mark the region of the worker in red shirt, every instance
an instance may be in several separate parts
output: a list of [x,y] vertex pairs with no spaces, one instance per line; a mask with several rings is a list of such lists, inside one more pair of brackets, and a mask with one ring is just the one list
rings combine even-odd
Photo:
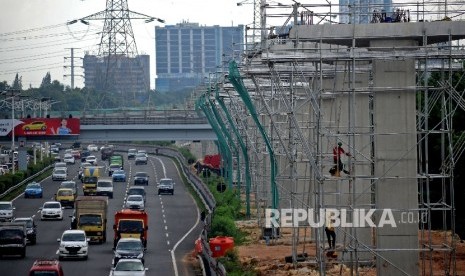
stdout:
[[334,147],[333,150],[333,159],[335,166],[332,168],[337,168],[338,171],[342,171],[347,174],[351,173],[350,172],[344,169],[344,166],[341,160],[341,155],[344,154],[347,156],[351,156],[352,155],[348,152],[344,152],[346,151],[342,148],[342,142],[338,142],[338,146]]

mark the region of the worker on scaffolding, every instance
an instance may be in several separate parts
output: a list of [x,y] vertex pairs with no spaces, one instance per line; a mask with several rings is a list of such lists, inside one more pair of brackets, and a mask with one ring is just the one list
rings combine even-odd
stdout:
[[329,248],[326,255],[329,257],[335,257],[337,256],[335,252],[335,245],[336,235],[334,225],[335,221],[333,212],[329,212],[326,214],[325,225],[325,232],[327,237]]
[[333,148],[333,159],[335,166],[330,170],[330,174],[339,176],[340,172],[341,171],[342,171],[347,174],[350,174],[350,172],[344,168],[344,165],[341,159],[341,155],[344,154],[349,157],[352,156],[349,152],[346,152],[342,147],[342,142],[338,142],[337,146]]

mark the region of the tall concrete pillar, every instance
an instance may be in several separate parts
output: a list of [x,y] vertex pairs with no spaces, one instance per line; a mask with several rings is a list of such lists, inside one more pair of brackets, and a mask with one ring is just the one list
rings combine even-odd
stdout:
[[[416,110],[415,97],[415,91],[407,87],[415,87],[415,60],[399,57],[399,60],[385,59],[373,60],[373,76],[374,86],[376,90],[374,94],[374,125],[375,129],[374,152],[375,176],[377,180],[375,186],[376,209],[380,210],[387,209],[393,209],[395,227],[388,225],[376,228],[376,249],[378,249],[378,255],[376,259],[377,275],[418,275],[419,268],[418,243],[418,223],[402,223],[403,213],[418,208],[418,187],[416,178],[417,170]],[[417,46],[416,42],[409,40],[386,40],[371,42],[372,47],[380,46],[384,47]],[[382,213],[378,212],[376,216],[379,222]]]

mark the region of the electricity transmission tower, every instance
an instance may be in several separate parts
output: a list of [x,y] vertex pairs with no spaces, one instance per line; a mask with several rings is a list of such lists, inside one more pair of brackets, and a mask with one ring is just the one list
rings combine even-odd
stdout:
[[[131,58],[137,60],[138,52],[133,30],[131,24],[131,19],[141,19],[148,23],[156,20],[161,23],[164,23],[164,20],[132,11],[129,10],[127,0],[106,0],[106,9],[104,10],[79,19],[81,23],[88,25],[90,20],[104,20],[104,25],[101,38],[99,45],[98,57],[104,61],[105,68],[104,72],[100,72],[101,81],[100,86],[105,91],[114,90],[115,86],[118,81],[117,67]],[[139,68],[138,72],[143,69],[142,63],[138,62]],[[145,91],[150,90],[150,82],[143,82],[148,84],[149,87],[145,87]],[[67,24],[75,23],[79,20],[73,20]],[[141,74],[145,76],[147,74]]]

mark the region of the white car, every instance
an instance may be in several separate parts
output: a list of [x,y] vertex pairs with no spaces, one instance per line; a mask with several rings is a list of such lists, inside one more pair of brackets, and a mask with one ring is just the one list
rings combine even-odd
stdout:
[[56,240],[60,243],[58,251],[59,260],[66,258],[83,258],[85,261],[88,257],[88,247],[89,237],[88,239],[84,230],[65,230],[62,235],[61,238]]
[[0,221],[12,221],[14,218],[14,213],[15,207],[14,207],[12,202],[10,201],[0,201]]
[[75,164],[75,158],[72,154],[66,153],[68,154],[65,154],[63,158],[63,162],[67,163],[68,164]]
[[92,165],[96,165],[97,164],[97,160],[96,156],[92,155],[90,155],[86,157],[86,162],[92,164]]
[[145,209],[144,199],[142,195],[129,195],[126,200],[126,208],[130,209],[143,210]]
[[63,208],[60,202],[56,201],[46,201],[40,209],[41,211],[41,220],[50,219],[54,219],[63,220]]
[[52,173],[52,180],[55,181],[63,181],[67,180],[67,170],[66,170],[62,168],[56,168]]
[[148,269],[144,267],[144,265],[140,259],[121,259],[113,269],[112,267],[111,274],[109,275],[116,276],[145,276]]
[[91,144],[87,146],[87,150],[97,152],[99,150],[97,145],[93,144]]

